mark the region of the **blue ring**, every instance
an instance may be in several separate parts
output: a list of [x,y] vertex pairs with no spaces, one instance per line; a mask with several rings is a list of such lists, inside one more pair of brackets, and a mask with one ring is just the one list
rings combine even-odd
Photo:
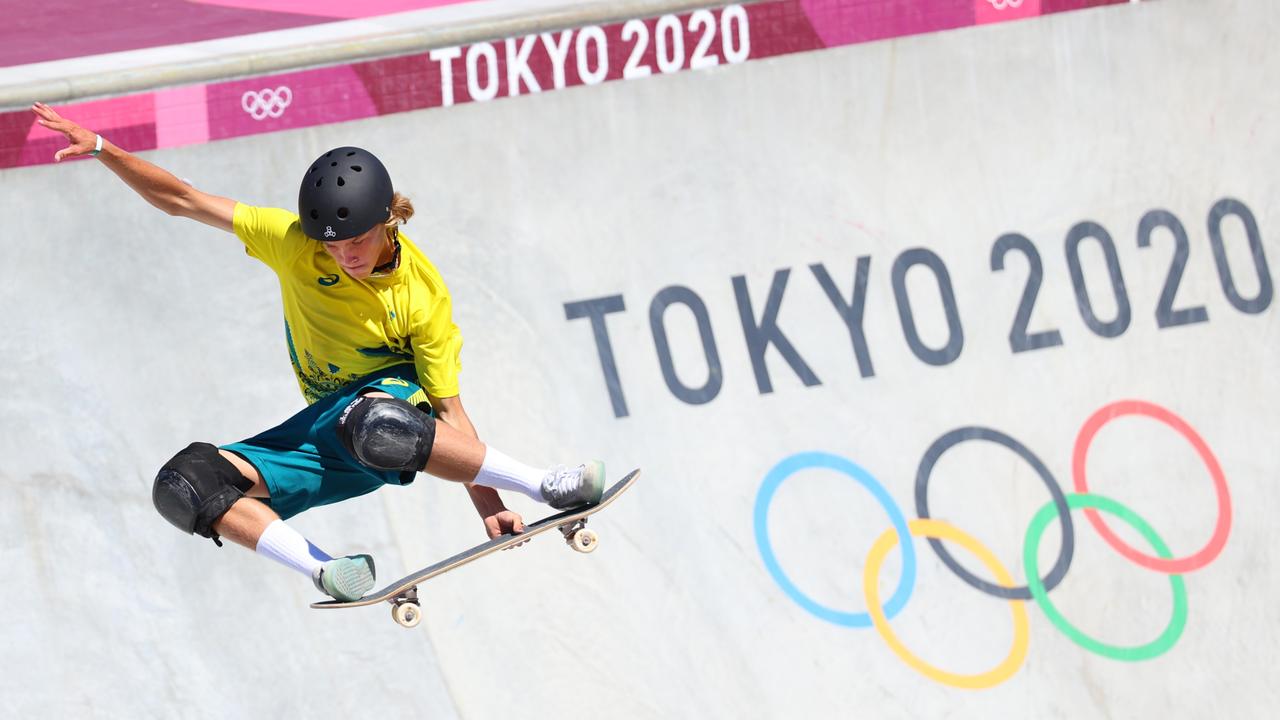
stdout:
[[768,536],[767,519],[769,507],[778,488],[787,478],[801,470],[809,468],[826,468],[848,475],[868,490],[886,511],[898,535],[903,554],[902,570],[898,587],[883,608],[886,617],[891,619],[904,607],[914,588],[916,573],[916,557],[905,517],[885,488],[867,471],[846,458],[822,452],[807,452],[795,454],[782,460],[766,476],[758,492],[754,509],[754,529],[756,542],[767,570],[775,581],[792,600],[819,619],[841,626],[864,628],[873,626],[868,612],[853,613],[828,608],[805,595],[785,574],[777,560]]

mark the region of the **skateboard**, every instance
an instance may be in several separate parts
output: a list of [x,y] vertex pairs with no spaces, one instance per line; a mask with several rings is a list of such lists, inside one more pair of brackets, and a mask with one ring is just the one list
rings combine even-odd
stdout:
[[588,518],[608,505],[638,479],[641,470],[635,469],[605,491],[598,503],[572,508],[527,525],[522,533],[502,535],[416,572],[357,600],[347,602],[332,600],[313,603],[311,608],[330,609],[358,607],[391,602],[393,619],[403,627],[412,628],[420,622],[422,614],[417,593],[418,585],[436,576],[490,554],[513,546],[551,529],[559,529],[568,545],[579,553],[593,552],[598,546],[599,538],[596,532],[586,527]]

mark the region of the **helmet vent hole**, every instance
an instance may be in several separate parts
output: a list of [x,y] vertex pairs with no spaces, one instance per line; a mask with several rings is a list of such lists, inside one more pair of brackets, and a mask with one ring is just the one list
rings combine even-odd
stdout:
[[356,152],[354,151],[350,151],[345,155],[348,157],[350,157],[356,155]]
[[356,172],[362,172],[362,166],[356,165],[352,165],[351,169]]
[[319,214],[317,210],[316,209],[312,209],[309,214],[312,220],[318,220],[319,216]]
[[349,209],[345,207],[340,207],[337,211],[337,217],[342,220],[346,220],[349,215]]
[[322,175],[316,182],[315,185],[317,188],[321,187],[324,179]]
[[343,177],[339,176],[337,180],[337,185],[341,187],[341,186],[345,186],[345,181]]
[[331,163],[331,167],[335,167],[339,164],[335,161]]

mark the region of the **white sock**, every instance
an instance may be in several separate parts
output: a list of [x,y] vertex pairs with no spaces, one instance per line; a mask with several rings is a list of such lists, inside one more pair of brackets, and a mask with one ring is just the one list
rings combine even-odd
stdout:
[[535,468],[515,460],[491,447],[486,446],[486,454],[479,472],[474,481],[476,484],[501,490],[508,490],[520,492],[541,503],[546,502],[541,493],[542,480],[548,472],[544,469]]
[[263,532],[256,545],[257,553],[301,572],[311,578],[315,569],[333,558],[312,544],[298,532],[280,520],[274,520]]

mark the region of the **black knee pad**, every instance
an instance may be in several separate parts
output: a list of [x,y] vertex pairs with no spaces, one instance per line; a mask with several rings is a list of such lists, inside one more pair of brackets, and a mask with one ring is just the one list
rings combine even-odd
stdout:
[[337,432],[345,448],[361,463],[372,468],[386,471],[417,472],[424,469],[435,439],[435,419],[429,414],[403,400],[391,398],[361,396],[347,406],[338,421]]
[[217,544],[222,545],[212,526],[253,486],[234,465],[220,455],[216,447],[207,443],[192,443],[166,463],[157,475],[153,487],[153,503],[163,517],[180,530],[213,539]]

